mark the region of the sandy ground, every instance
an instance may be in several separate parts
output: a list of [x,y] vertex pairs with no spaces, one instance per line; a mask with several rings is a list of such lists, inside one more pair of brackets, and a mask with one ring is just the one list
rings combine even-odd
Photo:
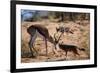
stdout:
[[[62,61],[67,60],[65,61],[72,60],[80,60],[89,59],[90,57],[89,39],[89,30],[90,26],[89,21],[83,21],[81,24],[79,21],[75,22],[60,23],[45,21],[38,22],[40,21],[36,22],[23,22],[22,25],[22,43],[21,48],[22,46],[21,51],[21,58],[22,56],[21,61],[23,63],[39,62],[57,61]],[[54,33],[56,33],[56,29],[55,28],[60,26],[62,24],[65,26],[63,27],[68,27],[72,30],[74,34],[67,33],[63,33],[65,34],[61,37],[60,42],[62,42],[63,40],[64,44],[71,45],[73,45],[84,48],[85,50],[86,51],[81,51],[77,49],[77,50],[80,55],[76,55],[76,56],[73,54],[74,53],[69,51],[67,55],[67,56],[66,58],[65,51],[61,50],[60,48],[59,53],[60,54],[54,54],[53,51],[54,48],[53,43],[52,45],[49,41],[48,44],[48,56],[46,56],[46,51],[45,44],[43,40],[44,39],[42,39],[38,37],[36,40],[35,44],[35,48],[38,52],[38,55],[36,57],[32,58],[30,58],[31,54],[29,49],[28,44],[30,37],[30,36],[27,32],[27,28],[32,25],[34,25],[35,24],[40,24],[46,27],[47,29],[48,27],[48,30],[51,36],[53,37]],[[58,35],[59,37],[60,32]]]

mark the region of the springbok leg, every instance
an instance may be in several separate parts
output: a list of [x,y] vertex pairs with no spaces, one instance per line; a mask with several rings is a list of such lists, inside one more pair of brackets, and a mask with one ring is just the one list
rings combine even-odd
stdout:
[[47,39],[45,39],[45,43],[46,51],[46,57],[48,53],[47,46]]
[[34,57],[33,51],[32,48],[32,40],[30,39],[29,43],[29,47],[32,57]]
[[29,43],[29,47],[33,58],[34,56],[32,48],[35,50],[36,53],[35,47],[34,49],[33,44],[35,43],[36,35],[32,36],[31,36]]
[[66,58],[67,56],[67,50],[66,52]]

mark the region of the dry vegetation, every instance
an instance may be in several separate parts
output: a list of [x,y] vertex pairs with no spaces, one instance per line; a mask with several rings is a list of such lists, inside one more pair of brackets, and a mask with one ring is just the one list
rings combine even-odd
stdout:
[[[89,20],[78,21],[78,20],[74,22],[70,21],[64,22],[63,23],[47,20],[46,19],[41,21],[25,22],[27,21],[22,22],[22,33],[21,31],[22,35],[21,48],[21,62],[24,63],[37,62],[52,61],[60,61],[67,60],[65,61],[72,60],[80,60],[89,59],[90,57],[90,50],[89,46],[91,45],[89,45],[90,41],[89,43],[90,25]],[[59,54],[54,54],[52,50],[53,49],[54,49],[53,45],[49,42],[48,43],[48,56],[46,56],[46,51],[45,44],[43,40],[44,39],[42,39],[38,37],[36,40],[35,44],[35,48],[38,52],[39,55],[35,56],[37,57],[31,58],[30,59],[31,54],[29,49],[28,44],[30,37],[30,36],[27,32],[27,28],[32,25],[34,25],[35,24],[40,24],[48,28],[48,30],[51,36],[53,37],[53,36],[56,31],[56,29],[55,28],[62,24],[66,27],[69,27],[74,33],[75,34],[66,33],[65,32],[63,36],[62,36],[60,41],[62,41],[66,44],[72,45],[76,45],[76,46],[84,48],[86,50],[85,52],[78,50],[78,54],[79,52],[80,56],[74,56],[73,52],[68,52],[67,58],[65,55],[65,52],[61,50],[60,49]]]
[[[22,29],[21,34],[22,32],[21,47],[21,62],[24,63],[39,62],[56,61],[60,61],[77,60],[85,60],[90,58],[90,39],[89,41],[90,37],[90,14],[88,13],[79,13],[67,12],[45,11],[33,11],[33,13],[32,18],[31,18],[24,20],[23,21],[24,17],[22,14],[22,19],[21,19],[22,21],[21,25]],[[48,29],[49,32],[52,37],[54,36],[54,33],[56,33],[56,27],[62,26],[70,28],[70,30],[74,33],[72,34],[68,33],[64,33],[60,39],[59,43],[64,42],[64,44],[69,45],[74,45],[85,49],[85,51],[81,51],[77,49],[77,50],[80,55],[80,56],[77,55],[76,57],[73,53],[73,52],[68,51],[67,56],[67,58],[65,54],[65,53],[66,52],[60,49],[58,54],[55,54],[53,53],[54,45],[49,42],[48,42],[47,46],[48,44],[48,56],[46,56],[46,53],[45,42],[40,38],[38,36],[35,42],[34,48],[38,51],[38,55],[35,57],[31,57],[31,53],[29,48],[28,43],[30,39],[30,35],[27,32],[27,28],[32,25],[36,25],[34,24],[40,24],[44,26]],[[25,10],[26,12],[29,11],[32,13],[32,10]],[[61,35],[59,34],[61,33],[57,34],[57,36]],[[35,53],[34,49],[33,52],[34,53]]]

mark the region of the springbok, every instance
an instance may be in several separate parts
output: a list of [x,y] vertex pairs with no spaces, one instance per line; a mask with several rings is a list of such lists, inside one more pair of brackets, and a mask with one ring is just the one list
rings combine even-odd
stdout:
[[[34,49],[36,54],[37,54],[37,52],[34,47],[34,44],[37,37],[38,36],[42,38],[43,38],[43,39],[45,42],[46,52],[46,56],[48,51],[47,48],[47,41],[52,42],[50,43],[54,44],[54,47],[55,45],[55,41],[54,40],[50,34],[49,33],[47,28],[42,25],[37,24],[35,25],[31,25],[31,26],[27,28],[27,31],[30,35],[29,47],[32,55],[34,58],[34,55],[32,49],[33,48]],[[57,53],[55,49],[52,50],[56,53]],[[55,48],[56,48],[57,47],[55,47]]]

